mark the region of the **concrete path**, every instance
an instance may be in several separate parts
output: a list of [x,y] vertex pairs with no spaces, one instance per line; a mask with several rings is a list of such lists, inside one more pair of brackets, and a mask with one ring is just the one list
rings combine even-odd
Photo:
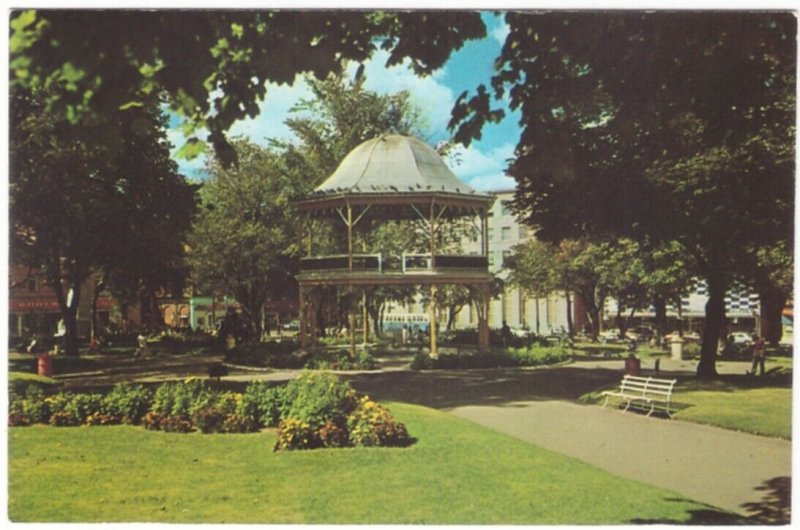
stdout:
[[517,402],[507,407],[468,406],[451,409],[453,414],[556,452],[571,456],[620,476],[672,490],[688,498],[748,516],[744,504],[763,502],[765,493],[756,489],[773,478],[791,476],[791,443],[677,420],[660,419],[598,406],[585,406],[563,401]]
[[[344,375],[356,389],[377,399],[414,403],[436,408],[553,451],[574,457],[617,475],[668,489],[688,498],[747,516],[746,503],[762,503],[771,492],[760,489],[769,481],[791,476],[791,443],[677,420],[670,420],[593,405],[581,405],[576,401],[581,395],[619,382],[624,361],[586,359],[563,366],[537,369],[501,369],[458,371],[411,371],[400,367],[376,372],[351,372]],[[205,366],[219,358],[184,357],[118,365],[100,373],[63,375],[66,388],[73,389],[112,385],[119,380],[149,382],[193,376],[206,377]],[[233,370],[225,380],[227,385],[242,386],[252,380],[283,381],[296,377],[296,371]],[[671,361],[666,359],[661,362],[661,376],[688,380],[693,378],[696,365],[691,361]],[[719,373],[743,374],[748,363],[719,363]],[[645,365],[650,374],[653,367]]]

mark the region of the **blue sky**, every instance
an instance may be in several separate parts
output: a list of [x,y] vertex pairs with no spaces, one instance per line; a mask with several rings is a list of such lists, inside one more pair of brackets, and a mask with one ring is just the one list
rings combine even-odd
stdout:
[[[499,55],[507,30],[502,18],[485,12],[483,17],[487,27],[487,37],[479,41],[470,41],[460,50],[454,53],[442,69],[425,78],[418,77],[405,65],[385,68],[387,53],[379,51],[365,64],[365,88],[380,93],[391,93],[406,89],[410,92],[413,104],[421,110],[428,127],[426,141],[432,144],[450,137],[447,127],[452,107],[459,95],[465,90],[472,92],[480,83],[488,84],[492,74],[494,59]],[[503,173],[519,137],[518,115],[507,110],[506,118],[499,124],[489,124],[484,128],[482,138],[461,151],[456,159],[460,160],[459,164],[452,163],[451,168],[461,179],[480,190],[513,189],[514,181]],[[232,136],[244,136],[259,144],[266,144],[269,138],[294,139],[284,122],[291,108],[298,100],[310,97],[310,92],[300,78],[292,87],[269,85],[267,97],[260,105],[261,113],[255,118],[237,122],[228,133]],[[191,161],[179,160],[181,172],[190,177],[202,177],[203,160],[198,158]],[[170,131],[170,139],[177,148],[185,141],[179,131]],[[350,75],[354,74],[358,64],[352,64],[349,69]]]

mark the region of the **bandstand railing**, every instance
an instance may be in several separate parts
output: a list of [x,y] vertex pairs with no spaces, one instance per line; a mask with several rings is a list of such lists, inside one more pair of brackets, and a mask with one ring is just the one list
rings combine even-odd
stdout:
[[[443,255],[435,254],[433,261],[430,254],[405,254],[401,256],[388,256],[384,258],[382,254],[353,254],[352,259],[352,271],[360,273],[391,274],[408,274],[444,271],[488,271],[488,260],[486,256],[472,255]],[[345,255],[332,255],[330,256],[314,256],[301,258],[300,265],[301,273],[327,273],[350,272],[349,257]]]

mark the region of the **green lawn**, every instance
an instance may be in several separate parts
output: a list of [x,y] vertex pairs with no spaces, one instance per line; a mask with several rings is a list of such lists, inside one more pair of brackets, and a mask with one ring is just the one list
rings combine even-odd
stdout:
[[[673,395],[674,418],[740,431],[790,440],[792,425],[792,408],[791,371],[779,368],[766,377],[750,377],[742,375],[725,375],[716,380],[708,381],[689,379],[679,380]],[[589,403],[604,403],[601,391],[613,388],[609,387],[596,390],[581,397],[580,400]],[[776,366],[768,364],[768,369]]]
[[681,408],[674,416],[679,419],[713,425],[725,428],[791,440],[792,388],[770,387],[741,387],[726,381],[715,381],[677,392],[674,399]]
[[275,437],[272,432],[241,435],[169,434],[131,426],[63,428],[40,426],[9,429],[9,517],[16,522],[199,522],[284,523],[546,524],[616,524],[636,522],[701,523],[712,521],[742,522],[738,517],[723,514],[670,492],[617,477],[568,457],[558,455],[431,409],[398,403],[388,405],[419,442],[406,449],[345,449],[298,452],[272,452]]

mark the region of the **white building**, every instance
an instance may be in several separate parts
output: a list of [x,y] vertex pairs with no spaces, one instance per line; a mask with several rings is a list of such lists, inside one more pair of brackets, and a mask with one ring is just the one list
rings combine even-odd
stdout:
[[[506,285],[505,291],[499,298],[491,302],[489,314],[489,324],[491,328],[500,328],[504,320],[511,328],[522,328],[538,334],[546,335],[567,329],[566,299],[561,295],[552,294],[548,297],[530,298],[520,290]],[[488,222],[489,267],[491,272],[506,281],[509,272],[503,268],[505,259],[511,254],[513,247],[532,237],[527,227],[519,223],[516,217],[510,210],[509,206],[514,196],[514,190],[490,192],[498,198],[489,213]],[[464,308],[459,315],[455,325],[460,328],[476,327],[477,323],[477,316],[473,308]],[[480,244],[477,238],[463,243],[465,254],[479,254]]]

